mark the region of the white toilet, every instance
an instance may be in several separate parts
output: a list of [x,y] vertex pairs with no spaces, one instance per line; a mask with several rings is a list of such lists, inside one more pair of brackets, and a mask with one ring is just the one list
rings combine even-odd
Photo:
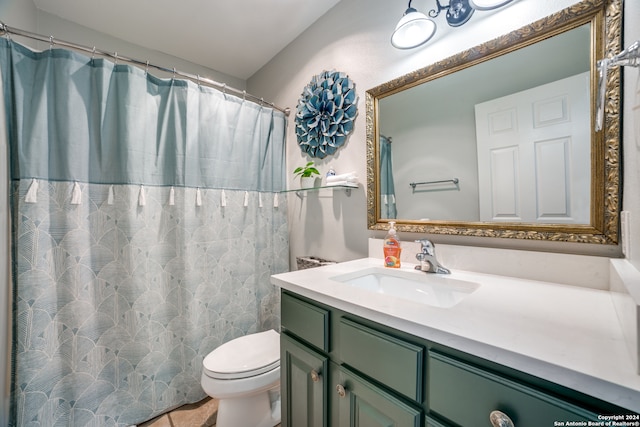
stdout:
[[203,370],[201,378],[201,386],[209,396],[219,400],[216,427],[273,427],[281,423],[279,394],[280,378],[280,358],[279,333],[274,330],[269,330],[264,332],[256,333],[237,338],[222,345],[207,355],[203,361]]

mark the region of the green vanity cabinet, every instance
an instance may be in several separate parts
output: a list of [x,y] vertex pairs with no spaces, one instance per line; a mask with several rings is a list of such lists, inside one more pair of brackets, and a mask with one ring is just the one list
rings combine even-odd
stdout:
[[503,420],[490,421],[490,415],[509,418],[515,427],[539,427],[552,426],[569,421],[598,421],[598,414],[626,414],[630,412],[594,398],[458,350],[442,346],[283,290],[282,297],[281,371],[282,427],[309,427],[313,426],[346,427],[471,427],[511,426]]
[[335,427],[422,427],[423,414],[421,401],[424,390],[422,376],[426,359],[424,346],[420,346],[353,321],[341,312],[283,291],[282,296],[281,373],[282,427],[330,426]]
[[371,383],[348,369],[331,362],[330,370],[331,374],[331,427],[389,427],[394,426],[421,427],[422,412],[420,408],[412,405],[395,396],[383,388]]

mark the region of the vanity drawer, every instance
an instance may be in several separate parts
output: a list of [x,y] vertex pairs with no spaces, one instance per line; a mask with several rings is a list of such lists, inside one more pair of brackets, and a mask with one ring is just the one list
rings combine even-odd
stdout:
[[281,322],[282,330],[292,334],[323,351],[329,352],[329,331],[330,311],[301,300],[283,291],[281,301]]
[[428,373],[428,404],[430,412],[457,425],[467,426],[474,425],[483,425],[490,426],[489,416],[492,411],[497,410],[507,415],[517,427],[553,426],[555,421],[597,421],[597,415],[557,398],[522,384],[432,351],[430,351]]
[[422,402],[423,392],[423,371],[425,348],[357,323],[342,317],[339,324],[339,340],[340,358],[343,363],[389,387],[409,398],[417,402]]

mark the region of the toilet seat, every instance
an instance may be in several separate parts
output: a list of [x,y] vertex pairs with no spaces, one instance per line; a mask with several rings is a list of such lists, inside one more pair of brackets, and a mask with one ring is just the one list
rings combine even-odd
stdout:
[[217,379],[238,379],[247,378],[265,373],[280,367],[279,333],[273,330],[251,334],[234,339],[222,345],[207,355],[203,361],[203,372],[209,377]]

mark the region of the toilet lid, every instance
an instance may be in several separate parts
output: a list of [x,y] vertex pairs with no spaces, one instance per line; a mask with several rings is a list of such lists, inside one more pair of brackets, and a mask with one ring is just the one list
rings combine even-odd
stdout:
[[207,355],[203,361],[203,366],[206,374],[212,378],[225,379],[233,379],[244,378],[261,374],[277,368],[280,363],[279,333],[273,330],[251,334],[234,339],[220,346]]

